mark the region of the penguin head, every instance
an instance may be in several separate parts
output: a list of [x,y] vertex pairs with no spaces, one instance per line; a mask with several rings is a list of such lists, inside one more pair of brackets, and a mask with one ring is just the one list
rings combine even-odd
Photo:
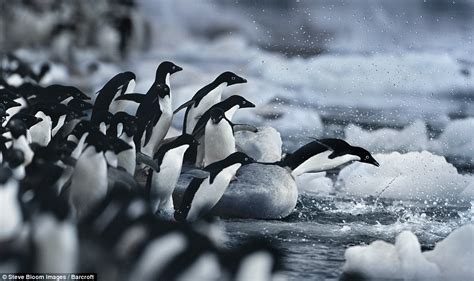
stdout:
[[80,139],[82,135],[90,130],[91,126],[90,122],[86,120],[82,120],[78,123],[77,123],[71,133],[73,135],[78,139]]
[[93,105],[81,99],[77,98],[74,98],[70,101],[69,101],[67,105],[73,109],[77,111],[82,112],[93,108]]
[[359,157],[360,158],[359,162],[370,164],[375,165],[373,166],[379,167],[380,165],[373,157],[368,151],[363,148],[359,147],[352,147],[351,151],[350,153]]
[[228,86],[236,84],[245,83],[248,81],[232,72],[228,71],[226,71],[218,76],[215,80],[218,84],[227,83],[227,87]]
[[26,136],[27,128],[26,124],[20,119],[10,119],[8,123],[7,122],[7,127],[9,130],[11,134],[14,139],[18,139],[21,135]]
[[168,74],[173,74],[175,73],[184,70],[181,67],[169,61],[163,61],[158,67],[156,71],[156,81],[164,84],[167,73]]
[[138,118],[127,113],[120,111],[122,112],[117,112],[113,117],[112,123],[116,126],[121,123],[123,127],[123,132],[125,132],[129,137],[134,136],[138,129]]
[[86,138],[87,147],[88,146],[92,146],[95,148],[96,152],[104,152],[108,150],[109,150],[110,145],[106,135],[105,135],[97,129],[95,128],[91,128],[93,129],[89,130],[89,134]]
[[12,116],[11,120],[16,119],[23,121],[23,122],[27,128],[28,129],[35,125],[43,120],[43,119],[30,114],[22,113],[24,112],[20,112]]
[[0,105],[6,109],[10,109],[9,108],[21,106],[21,104],[9,98],[4,97],[0,99]]
[[213,124],[218,124],[222,119],[226,119],[225,114],[225,113],[222,109],[218,108],[213,108],[210,113],[210,119]]
[[242,152],[234,152],[226,158],[229,162],[234,163],[239,163],[243,166],[244,165],[246,165],[257,162],[255,160],[246,154]]
[[121,139],[115,136],[107,136],[108,148],[108,150],[112,151],[116,154],[118,154],[121,152],[132,148],[131,146]]
[[199,145],[199,143],[192,135],[188,134],[183,134],[179,136],[172,142],[175,144],[175,148],[176,147],[184,145],[195,146]]
[[170,95],[170,88],[165,84],[156,84],[156,87],[158,91],[158,96],[161,98],[165,98],[165,97]]
[[66,86],[57,84],[53,84],[45,88],[46,91],[51,93],[59,99],[58,101],[61,101],[69,97],[72,97],[85,100],[90,100],[91,98],[77,88],[72,86]]
[[254,104],[243,97],[238,95],[233,95],[226,99],[233,105],[238,105],[240,109],[241,108],[254,108],[255,106],[255,104]]
[[10,148],[11,149],[7,150],[4,156],[6,161],[9,165],[11,168],[15,168],[19,166],[24,163],[25,159],[23,151],[18,149]]

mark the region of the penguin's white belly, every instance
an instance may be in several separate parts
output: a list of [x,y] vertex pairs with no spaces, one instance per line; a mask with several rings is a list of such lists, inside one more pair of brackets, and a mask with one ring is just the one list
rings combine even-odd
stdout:
[[108,183],[107,182],[107,164],[105,158],[102,153],[96,153],[95,148],[93,147],[88,147],[82,154],[77,162],[71,181],[70,196],[71,202],[79,215],[89,210],[95,203],[106,195]]
[[122,139],[125,141],[133,148],[120,152],[117,156],[118,162],[118,166],[124,168],[129,174],[134,175],[136,166],[136,156],[135,143],[133,142],[133,138],[128,139],[130,140]]
[[187,116],[186,123],[186,133],[192,134],[195,126],[201,116],[209,109],[214,105],[221,101],[222,93],[226,85],[225,83],[220,85],[211,91],[205,96],[201,100],[197,107],[191,106]]
[[44,117],[40,116],[43,120],[29,129],[29,131],[31,135],[31,142],[35,142],[43,146],[45,146],[50,143],[51,138],[52,122],[50,117],[45,115]]
[[13,141],[13,148],[21,150],[24,154],[24,165],[26,166],[31,163],[34,153],[30,147],[26,137],[22,135],[18,139],[14,140]]
[[66,115],[61,115],[59,119],[57,124],[52,130],[52,134],[53,136],[57,134],[56,133],[60,130],[58,129],[61,129],[64,124],[66,119]]
[[151,190],[150,190],[152,198],[156,198],[155,203],[157,208],[161,210],[167,205],[166,207],[171,209],[171,212],[173,209],[172,194],[177,183],[181,173],[183,157],[185,152],[189,146],[185,145],[169,150],[164,156],[161,164],[159,173],[153,172],[151,187]]
[[20,230],[22,225],[22,215],[21,211],[20,204],[17,197],[18,191],[18,187],[11,178],[4,186],[0,187],[0,205],[2,209],[0,213],[0,242],[12,239]]
[[210,122],[206,125],[205,138],[204,166],[206,166],[217,161],[223,160],[228,156],[236,151],[235,144],[235,140],[231,125],[227,121],[223,120],[216,125],[215,125]]
[[190,222],[195,221],[203,215],[211,210],[217,203],[221,198],[226,190],[231,180],[242,164],[238,163],[230,166],[222,170],[214,179],[214,181],[210,184],[210,177],[207,177],[201,184],[201,185],[196,192],[194,197],[191,203],[191,207],[186,220]]
[[131,275],[134,280],[155,280],[154,275],[161,273],[165,268],[166,265],[175,257],[186,249],[187,243],[186,239],[183,234],[177,233],[171,233],[158,238],[149,243],[146,249],[145,249]]
[[77,231],[75,225],[68,221],[60,222],[51,216],[49,215],[43,215],[36,219],[35,222],[34,241],[38,248],[37,257],[37,261],[35,270],[38,272],[64,273],[71,272],[75,272],[76,270],[78,255],[78,244]]
[[259,252],[253,253],[244,258],[241,262],[235,278],[236,281],[255,280],[261,280],[259,281],[268,280],[272,280],[272,276],[273,258],[269,253],[263,251]]
[[348,154],[331,159],[329,157],[334,151],[326,151],[311,157],[301,164],[295,169],[292,171],[292,175],[297,176],[309,172],[320,172],[332,169],[337,167],[343,164],[360,159],[358,156]]

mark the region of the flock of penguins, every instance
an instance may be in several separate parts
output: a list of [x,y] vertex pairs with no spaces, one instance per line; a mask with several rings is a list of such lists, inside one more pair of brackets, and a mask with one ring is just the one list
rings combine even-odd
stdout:
[[[183,69],[172,62],[163,62],[157,67],[155,80],[146,94],[134,93],[135,75],[131,72],[118,73],[91,97],[75,87],[59,85],[42,86],[41,80],[48,71],[47,65],[36,71],[12,54],[2,58],[0,69],[0,160],[0,272],[97,272],[108,280],[277,280],[282,266],[281,253],[267,241],[256,237],[250,238],[237,247],[224,247],[213,236],[213,220],[209,213],[221,198],[240,167],[257,161],[242,152],[236,151],[234,132],[240,130],[257,131],[252,125],[235,124],[231,121],[236,110],[256,106],[242,96],[234,95],[221,101],[224,88],[235,84],[246,83],[245,79],[231,72],[224,72],[213,81],[199,90],[189,101],[173,111],[171,102],[170,77]],[[358,161],[379,166],[369,152],[338,139],[316,139],[277,162],[260,164],[285,166],[293,176],[331,169],[351,161]],[[165,139],[174,114],[185,109],[182,135]],[[188,173],[192,178],[180,202],[173,202],[173,192],[182,173]],[[125,112],[134,103],[135,115]],[[147,180],[137,180],[139,174]]]

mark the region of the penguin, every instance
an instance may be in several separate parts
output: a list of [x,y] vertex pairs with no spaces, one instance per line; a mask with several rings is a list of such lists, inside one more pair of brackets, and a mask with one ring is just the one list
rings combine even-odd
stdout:
[[86,141],[87,145],[77,161],[71,180],[69,200],[79,218],[84,215],[101,199],[107,194],[108,185],[107,176],[107,162],[104,153],[108,148],[106,136],[99,131],[92,129],[87,136]]
[[23,151],[13,148],[9,148],[4,154],[4,160],[7,164],[7,165],[11,170],[13,174],[13,176],[16,180],[21,181],[25,176],[25,168],[24,161],[25,163],[24,155]]
[[224,267],[229,275],[229,280],[243,281],[250,280],[262,281],[271,280],[281,280],[277,277],[284,277],[280,275],[283,270],[283,266],[282,253],[268,241],[262,238],[252,237],[237,248],[223,253],[221,259]]
[[23,152],[24,158],[24,165],[27,166],[32,160],[34,154],[31,148],[27,139],[27,127],[24,122],[20,119],[14,119],[10,120],[7,125],[12,138],[12,147],[19,150]]
[[174,112],[174,114],[185,108],[186,108],[183,124],[183,133],[192,134],[195,126],[200,116],[201,116],[213,105],[221,101],[222,91],[228,86],[247,82],[247,80],[229,71],[227,71],[219,75],[214,81],[200,89],[192,98],[191,100],[178,107]]
[[345,141],[340,139],[320,139],[309,143],[303,146],[294,152],[286,155],[283,160],[277,162],[277,165],[291,169],[291,174],[295,177],[305,173],[315,173],[333,169],[349,162],[356,161],[373,165],[379,167],[379,164],[368,151],[360,147],[352,146]]
[[113,114],[123,109],[125,102],[115,101],[115,97],[116,98],[125,94],[126,93],[130,93],[134,91],[136,77],[134,73],[127,71],[116,75],[107,82],[96,94],[97,96],[94,103],[94,109],[92,113],[92,118],[94,118],[94,114],[98,111],[107,111]]
[[223,160],[211,164],[203,169],[209,174],[205,176],[192,179],[185,192],[180,206],[175,211],[174,216],[177,221],[182,222],[193,222],[203,217],[216,205],[223,195],[227,188],[231,180],[235,175],[237,171],[241,166],[253,163],[256,161],[244,153],[240,152],[235,152]]
[[[193,131],[193,135],[197,135],[198,131],[206,125],[210,118],[211,112],[215,109],[221,109],[225,113],[225,117],[231,121],[237,109],[244,108],[251,108],[255,107],[255,105],[241,96],[237,95],[233,95],[223,101],[218,103],[213,106],[200,117]],[[205,143],[202,136],[197,139],[200,144],[197,148],[197,152],[190,149],[188,154],[184,158],[196,164],[196,166],[200,166],[203,161],[205,149]]]
[[[154,84],[145,96],[141,95],[143,99],[138,107],[136,115],[138,119],[138,131],[134,138],[137,149],[150,157],[152,157],[156,151],[157,147],[166,135],[171,125],[173,114],[171,104],[170,88],[165,84]],[[127,98],[128,95],[124,95],[123,98]]]
[[202,128],[198,128],[197,132],[193,132],[194,136],[198,139],[204,138],[204,154],[203,158],[199,157],[198,156],[197,161],[203,160],[202,161],[195,164],[199,167],[207,166],[212,163],[222,160],[236,151],[235,140],[233,130],[233,123],[229,121],[225,115],[225,112],[219,108],[215,108],[209,112],[209,118],[203,129]]
[[198,145],[197,141],[191,135],[185,134],[178,137],[172,141],[161,146],[155,154],[153,158],[156,163],[156,168],[151,170],[148,175],[146,184],[146,188],[149,192],[152,203],[152,207],[154,212],[162,211],[165,216],[167,212],[172,215],[174,208],[172,194],[180,176],[184,154],[189,147]]
[[118,166],[124,168],[129,174],[134,175],[136,166],[136,150],[135,143],[133,138],[137,131],[138,122],[136,117],[128,114],[125,112],[118,112],[113,116],[112,124],[107,131],[107,133],[118,137],[129,145],[132,148],[121,152],[117,156]]
[[78,267],[79,255],[79,241],[77,228],[72,215],[71,207],[65,198],[58,197],[51,189],[47,189],[46,186],[42,186],[43,190],[37,194],[38,207],[32,218],[31,229],[31,239],[33,250],[31,251],[33,255],[33,272],[46,272],[63,273],[76,272]]
[[15,238],[22,228],[23,224],[23,216],[20,204],[19,193],[19,181],[14,176],[10,168],[4,167],[0,167],[0,206],[2,206],[2,210],[0,213],[0,243],[9,241]]

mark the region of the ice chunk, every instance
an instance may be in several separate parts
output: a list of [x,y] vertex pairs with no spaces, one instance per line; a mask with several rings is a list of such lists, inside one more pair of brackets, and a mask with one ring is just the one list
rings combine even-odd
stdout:
[[[275,165],[250,164],[239,169],[236,176],[237,180],[231,183],[221,199],[212,211],[215,215],[223,217],[255,218],[262,219],[278,219],[288,216],[294,209],[296,205],[298,193],[296,184],[289,172],[285,169]],[[183,194],[190,180],[190,177],[182,176],[177,186],[173,195],[175,206],[179,206]]]
[[262,162],[275,162],[281,160],[282,150],[282,141],[280,135],[280,133],[271,127],[266,126],[264,127],[258,127],[258,132],[256,133],[251,132],[247,131],[239,131],[235,133],[236,144],[239,151],[243,151],[244,152],[256,160]]
[[396,239],[395,245],[379,240],[376,241],[367,246],[354,246],[346,250],[345,255],[346,262],[343,267],[344,275],[357,275],[367,279],[376,278],[381,278],[409,280],[436,280],[440,274],[440,270],[436,264],[426,260],[421,251],[420,245],[416,236],[411,231],[403,231]]
[[441,271],[442,279],[445,280],[471,280],[474,276],[474,269],[473,265],[474,257],[474,224],[467,224],[455,230],[443,240],[435,245],[434,250],[425,252],[423,253],[427,260],[437,264]]
[[455,120],[449,123],[448,124],[441,135],[432,144],[432,150],[441,154],[444,155],[456,157],[456,156],[463,157],[474,158],[474,118],[467,118],[465,119]]
[[320,173],[309,173],[298,176],[296,179],[297,186],[300,193],[304,193],[318,195],[327,195],[334,192],[333,183],[331,179],[327,177],[325,172]]
[[350,165],[340,171],[337,181],[337,187],[341,188],[341,191],[351,196],[377,196],[383,191],[380,197],[397,199],[420,200],[435,200],[439,199],[448,200],[456,200],[461,198],[461,193],[466,187],[470,181],[470,177],[459,174],[454,166],[448,163],[444,157],[439,156],[438,156],[425,151],[421,152],[413,152],[402,154],[395,152],[388,154],[378,154],[373,157],[380,163],[380,167],[377,167],[357,162]]
[[378,152],[388,152],[397,151],[401,152],[418,151],[426,150],[428,146],[427,130],[424,121],[419,120],[401,130],[392,129],[388,128],[384,128],[372,131],[368,131],[355,125],[350,125],[345,128],[345,140],[354,145],[361,146],[373,153]]

